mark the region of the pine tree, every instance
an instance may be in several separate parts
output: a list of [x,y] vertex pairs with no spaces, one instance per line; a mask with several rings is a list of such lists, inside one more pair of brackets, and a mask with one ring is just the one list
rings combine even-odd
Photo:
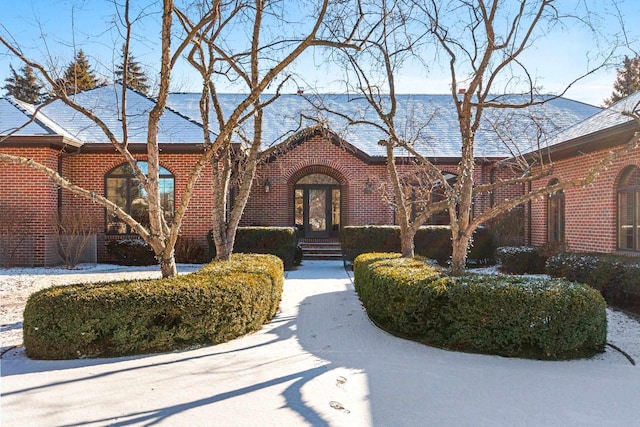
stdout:
[[7,95],[10,95],[19,100],[34,104],[40,102],[43,98],[42,89],[44,88],[39,83],[32,68],[28,65],[26,65],[19,70],[20,74],[10,65],[10,69],[12,76],[5,79],[6,83],[3,87],[7,92]]
[[[148,83],[147,85],[148,78],[141,66],[139,62],[136,61],[132,54],[128,51],[127,56],[127,71],[126,84],[127,86],[144,94],[148,94],[149,88]],[[115,79],[116,83],[123,83],[125,48],[123,45],[122,58],[122,62],[117,65],[115,73],[116,77]]]
[[63,75],[62,79],[58,79],[58,84],[57,91],[62,90],[68,95],[72,95],[82,91],[95,88],[98,84],[98,80],[92,70],[82,49],[77,52],[73,62],[69,64]]
[[610,98],[604,100],[605,106],[610,106],[621,99],[634,93],[640,91],[640,57],[630,58],[625,55],[622,68],[617,70],[617,78],[613,85],[614,89]]

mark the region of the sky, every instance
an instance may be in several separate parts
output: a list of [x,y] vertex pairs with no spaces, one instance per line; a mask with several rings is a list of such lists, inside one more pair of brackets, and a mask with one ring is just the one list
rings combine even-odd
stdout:
[[[0,21],[0,33],[20,46],[26,56],[61,69],[71,62],[74,50],[82,47],[96,73],[112,78],[113,63],[118,61],[122,44],[121,34],[114,28],[114,0],[0,0],[3,12]],[[592,54],[597,49],[610,46],[578,27],[570,26],[538,39],[532,49],[527,52],[528,66],[545,93],[558,93],[593,62]],[[632,55],[640,50],[640,31],[636,24],[640,14],[640,2],[636,0],[562,0],[561,5],[572,3],[588,7],[601,18],[595,23],[602,33],[612,34],[620,31],[621,25],[614,15],[618,10],[625,21],[633,24],[628,26],[627,38],[631,47],[617,50],[615,63],[619,64],[623,55]],[[158,51],[159,42],[157,0],[137,0],[131,3],[146,15],[140,22],[132,43],[132,53],[152,78],[157,75]],[[344,81],[335,65],[327,63],[324,52],[310,51],[297,61],[293,70],[297,76],[292,92],[298,86],[323,92],[344,92]],[[397,92],[402,93],[450,93],[450,80],[445,62],[427,60],[429,69],[418,63],[408,63],[396,78]],[[611,93],[617,70],[612,65],[571,86],[565,97],[599,106]],[[172,91],[199,91],[198,79],[186,64],[179,64],[173,72]],[[9,64],[18,69],[23,64],[0,46],[0,86],[10,74]],[[225,92],[243,91],[234,85],[230,84],[222,87]],[[616,2],[616,7],[610,6],[612,1]]]

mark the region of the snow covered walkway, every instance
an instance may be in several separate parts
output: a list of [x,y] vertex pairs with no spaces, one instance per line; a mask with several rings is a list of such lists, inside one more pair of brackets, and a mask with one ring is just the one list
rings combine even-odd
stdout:
[[[610,349],[593,359],[563,362],[546,362],[450,352],[396,338],[376,328],[364,313],[350,279],[338,261],[306,261],[300,269],[288,273],[279,314],[259,332],[224,344],[174,353],[111,359],[91,359],[68,361],[31,361],[19,349],[8,352],[2,359],[1,426],[128,426],[132,425],[247,426],[567,426],[634,426],[640,418],[640,366],[632,366],[624,356]],[[618,344],[640,361],[640,323],[619,313],[609,313],[620,333],[610,330],[610,341],[620,338]]]

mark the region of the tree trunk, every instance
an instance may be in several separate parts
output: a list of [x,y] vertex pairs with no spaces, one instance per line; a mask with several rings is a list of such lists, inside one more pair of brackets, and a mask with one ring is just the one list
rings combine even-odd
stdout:
[[175,258],[173,255],[168,258],[161,258],[160,265],[162,276],[164,278],[177,277],[177,267],[175,262]]
[[223,261],[228,261],[233,251],[233,245],[228,242],[221,242],[220,244],[216,243],[216,260]]
[[415,254],[415,246],[414,242],[416,231],[413,227],[401,227],[401,231],[400,235],[401,241],[401,249],[402,257],[409,258],[413,258]]
[[464,274],[466,267],[466,262],[468,254],[470,239],[465,233],[460,233],[457,239],[453,239],[452,245],[451,268],[451,274],[454,276],[460,276]]

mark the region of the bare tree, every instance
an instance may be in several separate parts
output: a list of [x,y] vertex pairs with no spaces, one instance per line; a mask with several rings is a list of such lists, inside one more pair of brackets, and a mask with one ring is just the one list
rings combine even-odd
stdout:
[[[371,5],[372,15],[385,17],[370,29],[371,33],[359,52],[341,51],[351,71],[347,80],[348,89],[360,93],[376,113],[376,121],[340,116],[352,125],[367,123],[386,135],[380,142],[386,147],[389,177],[394,195],[393,204],[401,231],[403,256],[413,256],[413,240],[416,230],[432,213],[447,210],[450,219],[453,250],[451,262],[452,273],[458,275],[464,273],[467,254],[475,231],[479,226],[525,202],[571,186],[583,186],[593,181],[599,172],[623,152],[637,145],[637,137],[608,155],[580,179],[547,185],[506,200],[497,200],[486,211],[473,213],[473,203],[478,197],[509,186],[524,186],[553,173],[553,161],[541,151],[545,140],[555,128],[553,119],[540,114],[545,104],[561,96],[576,82],[608,64],[616,45],[599,57],[585,73],[572,76],[565,89],[555,96],[541,96],[535,78],[525,64],[523,53],[549,32],[572,22],[585,25],[592,30],[589,10],[573,11],[573,15],[563,15],[552,0],[488,1],[389,0]],[[419,142],[420,131],[429,127],[431,119],[409,125],[398,122],[398,100],[394,83],[406,61],[422,59],[424,68],[443,57],[449,66],[451,96],[460,132],[460,162],[456,169],[456,180],[448,179],[439,166],[425,156],[424,141]],[[509,173],[489,184],[477,184],[474,178],[477,161],[475,142],[479,132],[489,133],[510,158],[496,165]],[[411,156],[418,172],[412,183],[416,189],[410,191],[397,165],[396,154],[403,151]],[[433,192],[443,193],[444,201],[434,202]]]
[[[214,172],[214,196],[213,227],[218,259],[227,259],[232,251],[236,230],[250,191],[262,148],[262,109],[280,95],[279,91],[287,77],[278,82],[275,95],[262,99],[262,95],[305,50],[313,46],[348,46],[348,37],[341,38],[331,37],[332,31],[324,30],[338,22],[351,22],[355,28],[359,20],[357,2],[336,2],[324,0],[299,23],[286,20],[287,2],[262,0],[195,2],[180,10],[172,0],[164,0],[162,12],[160,79],[156,103],[149,114],[146,149],[148,172],[143,174],[130,150],[126,122],[122,121],[122,140],[118,139],[105,123],[91,111],[79,105],[62,90],[53,90],[65,104],[94,121],[103,131],[108,139],[128,163],[147,192],[149,221],[147,228],[103,196],[75,185],[54,171],[29,159],[0,153],[0,160],[32,167],[47,175],[57,185],[106,207],[108,213],[117,216],[153,248],[164,277],[177,275],[174,250],[182,222],[196,183],[205,168],[210,164]],[[193,166],[171,223],[167,223],[162,211],[159,186],[159,166],[158,125],[167,103],[172,70],[181,57],[186,57],[203,78],[201,106],[204,146],[203,153]],[[226,114],[218,99],[216,83],[220,80],[242,82],[247,94]],[[129,44],[137,17],[130,19],[128,0],[118,12],[124,29],[122,81],[128,81],[130,51]],[[0,41],[12,54],[39,71],[54,89],[59,81],[41,65],[27,57],[5,37],[0,36]],[[127,94],[124,86],[120,98],[122,115],[126,118]],[[229,197],[232,186],[236,187],[235,203],[231,208]],[[250,121],[252,132],[244,132],[242,126]],[[318,36],[322,30],[329,36],[326,40]],[[210,125],[210,111],[217,123]],[[234,144],[236,135],[240,137],[240,144]],[[344,16],[356,16],[352,21]],[[329,13],[330,6],[334,6],[334,12]],[[173,25],[176,18],[181,25]]]
[[[451,185],[445,184],[452,236],[453,250],[451,267],[453,274],[461,274],[465,268],[467,254],[473,233],[482,223],[526,201],[572,186],[583,186],[593,181],[599,172],[622,152],[636,146],[638,137],[606,156],[593,170],[588,171],[582,179],[557,183],[527,192],[521,196],[499,202],[475,218],[472,213],[474,197],[502,186],[532,182],[549,174],[553,169],[553,163],[542,155],[526,156],[514,149],[515,159],[510,165],[516,174],[513,179],[499,180],[494,184],[476,185],[473,174],[476,166],[475,139],[488,111],[514,112],[527,110],[563,95],[571,85],[607,64],[616,45],[608,52],[600,52],[600,61],[569,83],[565,90],[555,96],[539,97],[537,81],[526,65],[523,53],[548,33],[564,25],[587,25],[596,37],[597,29],[591,25],[592,14],[585,8],[563,13],[560,5],[553,0],[524,0],[513,2],[479,0],[475,2],[426,0],[413,2],[421,11],[425,19],[424,23],[448,59],[452,100],[456,107],[461,138],[461,161],[458,167],[458,179]],[[498,95],[510,92],[521,93],[518,97]],[[541,139],[545,137],[543,127],[536,136]]]
[[357,43],[362,47],[358,50],[340,49],[342,55],[338,58],[346,72],[345,86],[348,92],[366,101],[372,114],[364,113],[359,117],[329,108],[312,98],[308,98],[315,107],[339,118],[350,126],[367,126],[375,129],[383,136],[378,143],[385,147],[387,163],[388,181],[381,183],[380,189],[390,205],[394,208],[396,221],[400,229],[401,251],[404,257],[414,257],[414,239],[418,229],[430,219],[433,214],[447,209],[444,201],[434,201],[434,195],[442,189],[441,181],[446,181],[445,174],[427,159],[414,157],[406,148],[415,144],[419,139],[421,130],[429,126],[429,121],[421,123],[411,119],[409,124],[398,119],[399,106],[397,96],[395,80],[406,61],[419,61],[417,54],[426,42],[427,31],[417,31],[413,17],[416,10],[412,5],[402,1],[385,0],[366,4],[365,14],[368,18],[358,33]]
[[[160,78],[157,101],[154,107],[149,114],[146,141],[148,172],[144,173],[140,168],[129,146],[127,121],[122,119],[122,138],[118,138],[107,125],[93,112],[79,104],[63,90],[60,80],[55,78],[55,70],[49,70],[39,63],[25,56],[19,46],[14,45],[10,39],[0,34],[0,43],[12,54],[39,72],[44,81],[52,87],[51,92],[56,93],[57,99],[91,120],[103,131],[108,140],[129,165],[147,193],[149,221],[147,228],[117,205],[102,195],[74,184],[54,170],[29,158],[0,153],[0,160],[32,168],[49,177],[56,185],[105,207],[108,213],[114,215],[130,226],[132,230],[151,246],[159,263],[163,277],[175,276],[177,272],[174,253],[174,249],[185,213],[192,195],[193,188],[201,170],[210,159],[215,149],[208,147],[194,167],[171,224],[167,223],[162,209],[159,184],[159,156],[160,150],[158,142],[159,123],[165,109],[170,86],[172,69],[192,40],[198,30],[217,18],[217,11],[212,11],[195,24],[192,31],[183,34],[176,47],[172,49],[174,18],[181,13],[171,0],[163,0],[161,14]],[[137,18],[129,19],[130,4],[127,0],[119,11],[123,16],[125,40],[124,49],[123,81],[128,81],[128,72],[129,42]],[[127,91],[124,85],[120,96],[122,117],[127,117]],[[38,112],[37,108],[34,119]]]
[[[229,3],[218,1],[200,7],[195,19],[185,13],[179,16],[184,29],[196,35],[188,54],[188,59],[202,77],[203,83],[200,102],[200,108],[206,146],[213,147],[214,205],[212,214],[213,232],[217,259],[226,260],[232,252],[237,228],[251,191],[258,163],[269,153],[267,141],[263,141],[263,110],[280,96],[282,88],[291,77],[283,73],[307,49],[318,46],[348,48],[355,48],[350,34],[340,37],[326,30],[338,16],[355,16],[350,23],[356,29],[359,22],[357,2],[336,2],[325,0],[306,12],[309,16],[295,17],[287,11],[287,3],[280,0],[248,0]],[[217,96],[219,84],[233,80],[245,94],[231,109],[224,108]],[[228,42],[230,36],[239,32],[248,34],[246,42],[233,45]],[[218,18],[199,28],[193,23],[214,12]],[[265,95],[265,90],[273,86],[275,94]],[[294,22],[294,18],[303,23]]]

